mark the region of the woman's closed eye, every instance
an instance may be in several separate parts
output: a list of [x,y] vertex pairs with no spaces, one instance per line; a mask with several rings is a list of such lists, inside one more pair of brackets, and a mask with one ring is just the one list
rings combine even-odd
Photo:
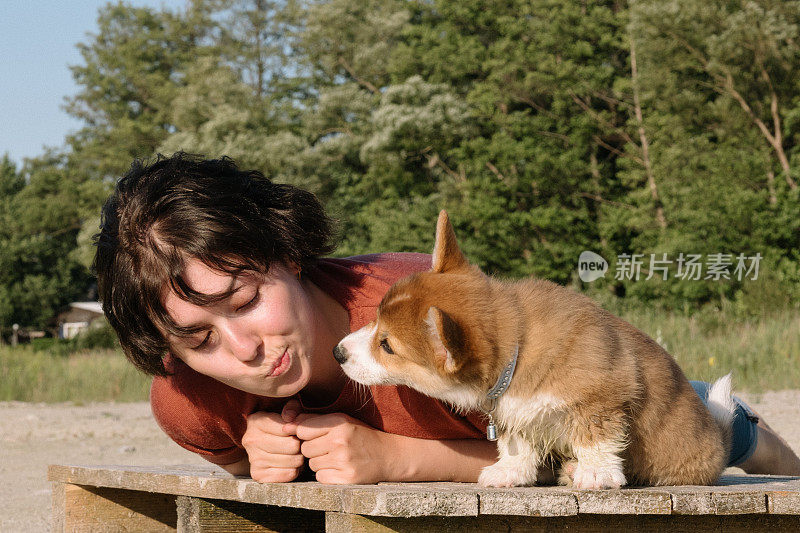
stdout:
[[[236,313],[242,313],[256,306],[260,300],[260,290],[256,290],[253,296],[248,301],[241,305],[234,307],[233,311]],[[212,330],[208,330],[205,334],[205,336],[202,341],[194,346],[190,347],[191,350],[196,351],[202,351],[210,347],[212,334]]]
[[255,306],[259,302],[260,298],[260,291],[256,290],[254,295],[249,301],[242,305],[236,308],[236,312],[241,312],[249,309]]
[[207,331],[205,336],[202,342],[196,346],[192,348],[191,349],[195,351],[201,350],[205,348],[209,345],[209,341],[211,336],[211,331]]

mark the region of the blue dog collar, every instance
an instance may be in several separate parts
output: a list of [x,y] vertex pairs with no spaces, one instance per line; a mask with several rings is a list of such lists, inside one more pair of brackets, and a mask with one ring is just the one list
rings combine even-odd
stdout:
[[514,355],[511,360],[502,371],[494,387],[487,393],[486,397],[491,403],[491,408],[487,413],[489,420],[487,427],[487,439],[490,441],[497,441],[497,431],[493,416],[493,413],[496,407],[497,401],[508,389],[517,363],[519,349],[519,345],[516,345]]
[[516,345],[514,355],[511,360],[502,371],[495,385],[486,395],[487,399],[492,400],[496,400],[506,392],[510,384],[517,362],[519,349],[519,345]]

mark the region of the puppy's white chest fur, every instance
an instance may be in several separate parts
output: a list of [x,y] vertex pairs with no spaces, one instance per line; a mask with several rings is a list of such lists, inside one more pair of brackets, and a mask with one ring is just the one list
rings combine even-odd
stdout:
[[569,453],[569,443],[567,428],[567,412],[565,402],[549,394],[539,394],[523,398],[509,395],[500,398],[492,415],[502,430],[498,443],[499,459],[497,463],[483,469],[479,479],[480,485],[502,487],[535,484],[537,477],[537,470],[545,456],[553,452]]
[[531,445],[544,451],[554,449],[561,451],[567,451],[566,430],[567,419],[565,402],[551,394],[538,394],[525,398],[510,396],[501,397],[493,414],[497,422],[503,430],[520,438],[530,441]]

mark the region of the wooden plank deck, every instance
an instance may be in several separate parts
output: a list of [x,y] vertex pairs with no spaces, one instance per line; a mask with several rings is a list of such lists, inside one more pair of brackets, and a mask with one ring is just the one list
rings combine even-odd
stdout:
[[261,484],[244,477],[235,477],[214,468],[50,465],[48,477],[54,484],[54,531],[369,531],[484,531],[497,528],[512,531],[547,531],[568,528],[574,531],[601,531],[633,528],[642,531],[800,531],[800,477],[738,475],[723,477],[717,486],[639,487],[602,491],[578,490],[561,487],[531,487],[490,490],[466,483],[383,483],[376,485],[325,485],[314,482]]

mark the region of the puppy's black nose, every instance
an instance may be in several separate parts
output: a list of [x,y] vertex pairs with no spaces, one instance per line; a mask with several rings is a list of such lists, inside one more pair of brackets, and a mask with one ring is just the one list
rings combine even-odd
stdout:
[[341,345],[337,345],[333,350],[333,355],[335,359],[339,364],[343,364],[347,359],[347,353],[345,349]]

